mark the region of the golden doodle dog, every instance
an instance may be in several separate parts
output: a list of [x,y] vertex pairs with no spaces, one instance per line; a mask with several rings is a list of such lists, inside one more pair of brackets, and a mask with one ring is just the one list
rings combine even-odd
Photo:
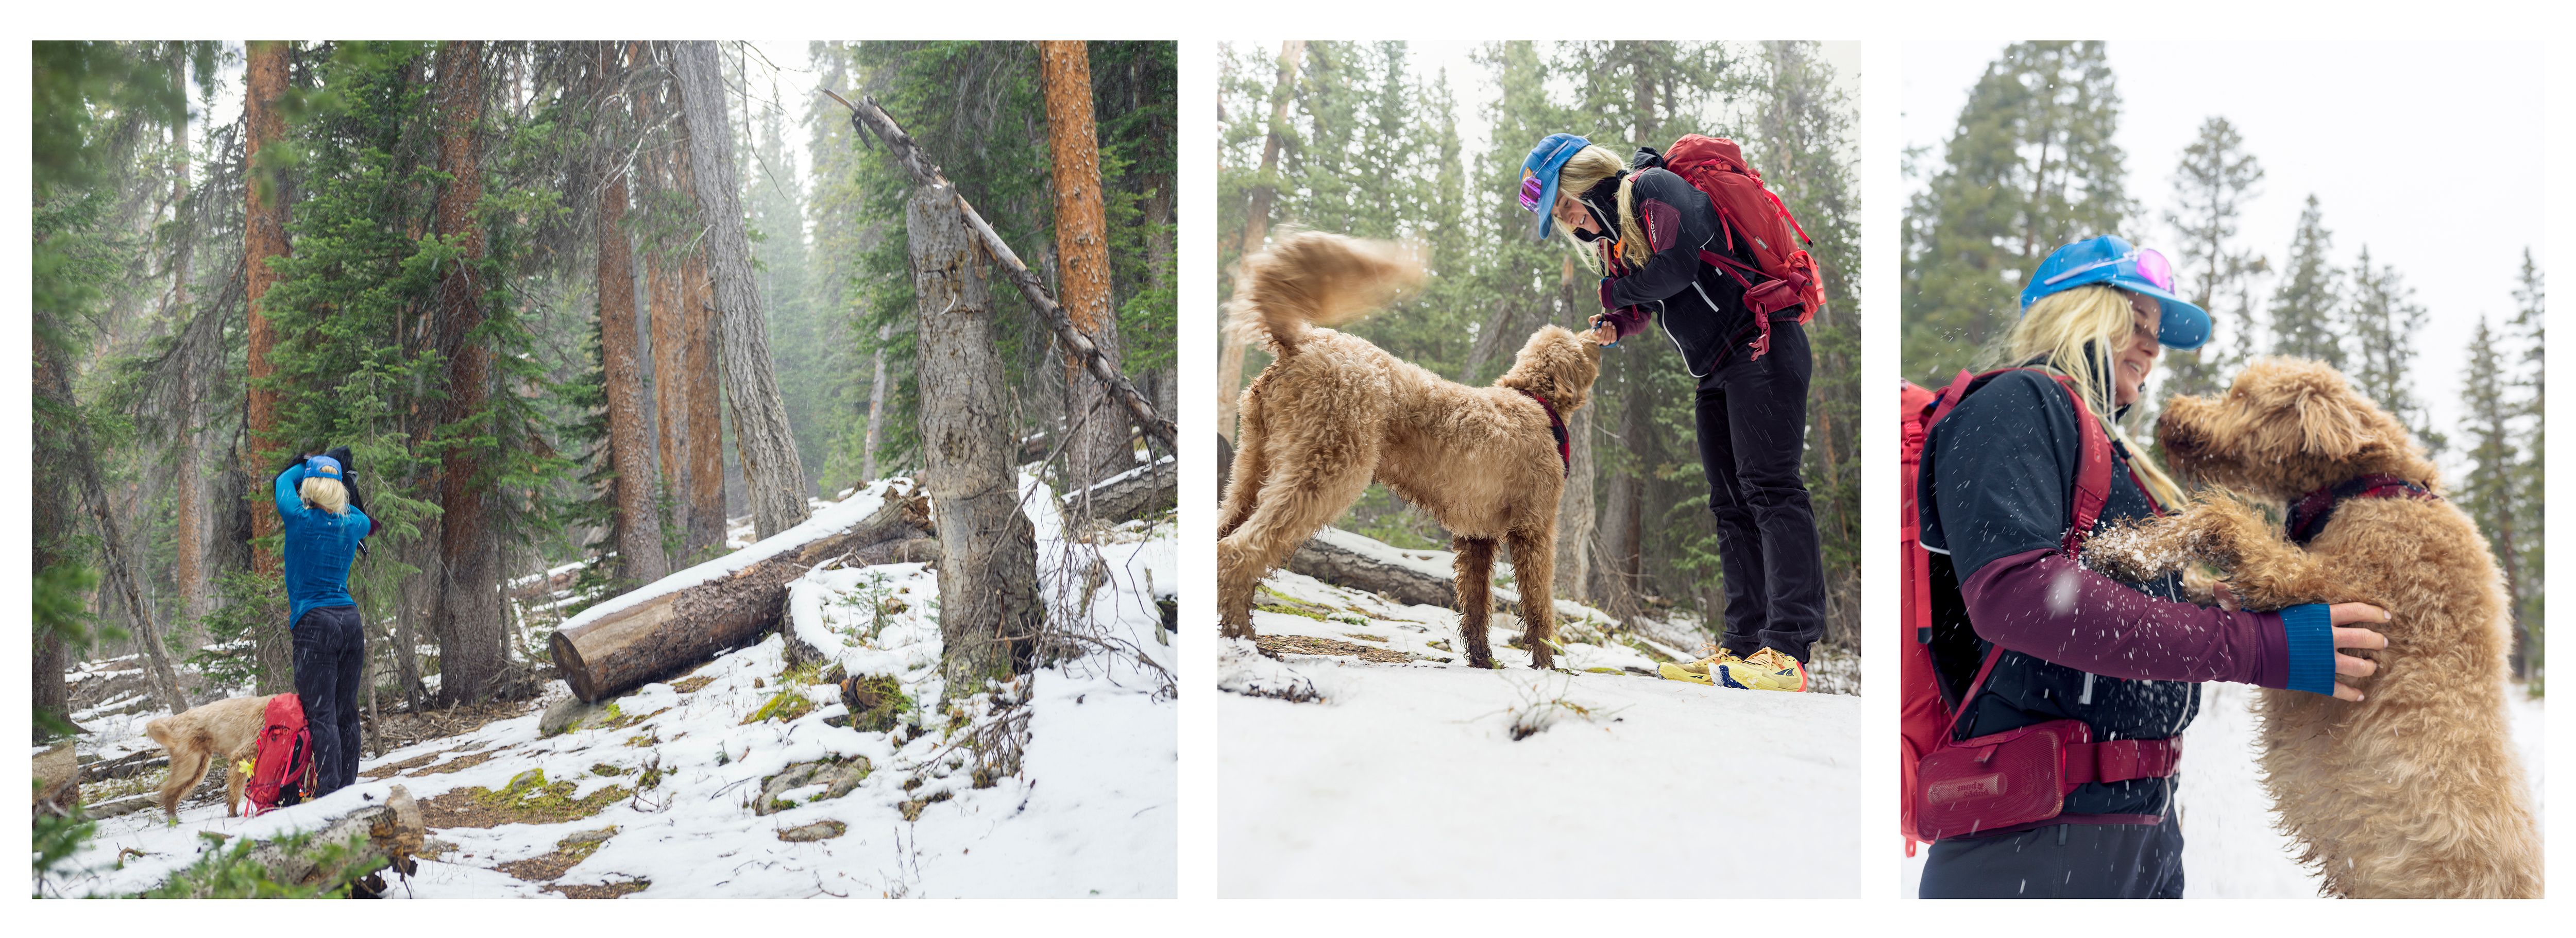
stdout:
[[1557,513],[1567,471],[1557,441],[1566,417],[1585,406],[1601,360],[1599,346],[1560,326],[1544,326],[1528,339],[1510,369],[1490,387],[1468,387],[1396,358],[1363,339],[1320,326],[1350,321],[1422,277],[1418,263],[1393,245],[1305,231],[1282,238],[1267,252],[1245,258],[1233,306],[1234,329],[1263,341],[1275,357],[1241,395],[1237,461],[1220,513],[1218,555],[1220,628],[1225,637],[1254,638],[1250,611],[1259,581],[1359,497],[1373,479],[1425,511],[1452,534],[1462,637],[1471,666],[1493,667],[1487,632],[1491,572],[1497,544],[1508,544],[1525,617],[1524,641],[1537,668],[1552,667],[1554,618],[1550,591]]
[[[2348,386],[2342,374],[2320,363],[2272,357],[2252,363],[2221,398],[2173,398],[2158,422],[2158,436],[2175,469],[2229,492],[2092,543],[2086,559],[2112,576],[2134,580],[2196,562],[2210,566],[2247,608],[2265,610],[2309,602],[2365,602],[2388,610],[2386,650],[2345,652],[2376,660],[2376,672],[2351,682],[2366,698],[2358,703],[2276,688],[2260,691],[2261,767],[2283,831],[2300,844],[2302,861],[2323,873],[2325,893],[2346,897],[2540,897],[2543,854],[2523,771],[2511,744],[2506,709],[2509,613],[2502,577],[2472,519],[2440,494],[2439,472],[2399,421]],[[2287,509],[2282,526],[2266,520],[2247,499]]]
[[221,700],[195,707],[178,714],[156,718],[145,725],[146,734],[169,754],[168,779],[159,791],[158,802],[170,818],[175,820],[177,804],[204,779],[216,759],[227,766],[226,798],[229,816],[240,816],[247,776],[239,769],[240,763],[253,757],[258,739],[266,725],[265,712],[270,696],[249,696]]

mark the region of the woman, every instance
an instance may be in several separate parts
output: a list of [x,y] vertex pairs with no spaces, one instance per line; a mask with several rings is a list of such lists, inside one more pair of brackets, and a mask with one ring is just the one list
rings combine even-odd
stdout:
[[1809,495],[1800,475],[1812,357],[1797,305],[1773,312],[1768,352],[1757,356],[1747,350],[1761,325],[1743,302],[1745,287],[1699,257],[1703,250],[1722,252],[1750,266],[1755,262],[1744,239],[1721,239],[1718,217],[1707,196],[1641,149],[1637,172],[1610,150],[1562,132],[1542,140],[1525,159],[1522,204],[1537,215],[1532,232],[1541,241],[1558,225],[1601,279],[1602,314],[1592,317],[1593,338],[1607,347],[1643,331],[1653,314],[1696,380],[1696,433],[1717,530],[1726,595],[1724,639],[1710,658],[1661,668],[1667,678],[1754,689],[1804,691],[1811,645],[1822,636],[1824,608],[1821,553]]
[[[2161,255],[2108,235],[2060,247],[2032,274],[2021,296],[2023,312],[1995,364],[2012,367],[1976,384],[1926,436],[1918,485],[1923,547],[1931,551],[1935,649],[1943,679],[1962,689],[1993,648],[2002,650],[1973,696],[1961,703],[1966,739],[2067,718],[2084,722],[2095,741],[2176,739],[2197,711],[2199,681],[2231,681],[2360,699],[2334,675],[2367,676],[2376,665],[2338,650],[2386,646],[2379,633],[2345,624],[2385,622],[2385,612],[2361,603],[2300,606],[2266,614],[2188,603],[2179,574],[2149,583],[2115,582],[2063,554],[2080,451],[2078,419],[2099,420],[2114,446],[2111,484],[2096,527],[2151,515],[2181,500],[2176,486],[2117,423],[2139,399],[2162,346],[2195,349],[2209,337],[2209,315],[2172,295],[2170,268]],[[1941,840],[1931,846],[1920,887],[1922,897],[2180,897],[2182,840],[2173,806],[2175,783],[2169,765],[2126,781],[2086,782],[2065,798],[2061,814],[2036,826]],[[1940,633],[1963,615],[1975,648],[1946,655]]]
[[313,740],[314,786],[307,799],[323,796],[355,781],[362,740],[356,698],[364,678],[365,642],[358,611],[347,589],[348,572],[364,538],[374,531],[374,523],[354,501],[348,483],[347,450],[303,458],[274,477],[274,495],[283,526],[284,581],[290,604],[294,681]]

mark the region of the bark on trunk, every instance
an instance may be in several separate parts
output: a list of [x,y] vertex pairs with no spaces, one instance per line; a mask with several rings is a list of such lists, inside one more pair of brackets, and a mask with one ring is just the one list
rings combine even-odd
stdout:
[[[1305,44],[1302,40],[1285,40],[1282,45],[1277,74],[1271,96],[1271,114],[1267,126],[1262,158],[1247,211],[1246,225],[1237,254],[1238,258],[1262,250],[1276,188],[1271,182],[1284,139],[1284,130],[1296,75]],[[1224,329],[1221,320],[1219,334],[1221,348],[1218,373],[1218,429],[1230,440],[1237,431],[1239,399],[1242,388],[1246,342]]]
[[685,372],[685,430],[681,450],[688,480],[689,523],[684,539],[688,556],[695,558],[723,551],[727,535],[728,501],[724,473],[723,423],[719,400],[724,378],[719,372],[720,340],[715,301],[703,246],[691,251],[682,265],[681,371]]
[[[185,366],[185,399],[173,483],[173,521],[174,576],[183,620],[192,624],[202,615],[206,578],[204,570],[204,482],[201,471],[205,416],[202,402],[207,392],[199,366],[194,361]],[[194,236],[181,237],[172,260],[172,308],[180,317],[189,315]],[[176,154],[172,183],[173,210],[183,210],[188,189],[190,160],[188,123],[183,110],[173,130]]]
[[[245,188],[245,295],[247,303],[247,413],[249,444],[243,464],[251,479],[266,480],[281,447],[274,437],[277,392],[263,386],[276,372],[270,356],[275,342],[274,330],[264,311],[263,297],[279,277],[270,267],[270,261],[287,253],[285,193],[276,190],[283,181],[258,172],[260,152],[283,137],[283,116],[276,109],[288,83],[288,45],[279,41],[247,42],[244,162],[254,170]],[[262,578],[282,577],[282,556],[275,546],[262,546],[254,551],[253,571]],[[254,537],[263,545],[273,544],[282,524],[274,512],[252,513]],[[257,629],[256,635],[261,644],[286,641],[284,630]]]
[[638,583],[659,580],[670,572],[661,539],[661,522],[654,494],[653,473],[643,423],[641,378],[639,372],[632,255],[624,222],[628,192],[623,167],[610,165],[597,213],[599,318],[613,479],[614,539],[626,578]]
[[857,565],[928,560],[933,557],[928,503],[917,494],[890,493],[883,507],[865,519],[839,531],[819,532],[815,538],[716,580],[658,595],[638,604],[556,632],[549,641],[553,661],[575,695],[586,702],[601,701],[755,640],[780,623],[789,583],[821,563],[838,559]]
[[[1581,408],[1567,419],[1571,457],[1571,464],[1559,510],[1556,542],[1555,581],[1559,597],[1579,602],[1588,602],[1596,526],[1595,482],[1597,471],[1592,432],[1596,407]],[[1582,309],[1581,285],[1585,280],[1576,276],[1572,258],[1565,259],[1561,275],[1560,300],[1569,311]]]
[[945,184],[922,185],[907,204],[908,251],[916,286],[918,348],[916,370],[921,402],[919,421],[924,487],[939,512],[941,620],[944,670],[953,693],[969,694],[1024,667],[1043,617],[1038,602],[1033,527],[1019,505],[1014,457],[1017,445],[1003,404],[1003,366],[994,342],[990,305],[955,193]]
[[[477,416],[487,407],[490,360],[489,346],[471,335],[483,323],[482,295],[486,288],[476,268],[484,254],[484,236],[475,212],[482,195],[477,136],[484,91],[483,46],[476,41],[442,43],[436,57],[441,126],[440,169],[452,176],[436,203],[436,228],[441,237],[461,239],[465,255],[439,280],[436,302],[441,328],[440,344],[449,351],[447,423],[453,426]],[[492,538],[484,504],[489,485],[482,475],[482,454],[468,447],[451,450],[442,473],[442,564],[446,577],[435,628],[440,646],[441,697],[449,702],[482,701],[505,665],[501,647],[504,624]]]
[[890,327],[880,326],[877,332],[877,344],[871,353],[871,381],[865,431],[862,476],[868,480],[880,478],[879,456],[888,386],[884,347],[890,336]]
[[700,214],[708,226],[705,244],[722,336],[723,375],[757,536],[766,538],[806,519],[809,490],[773,369],[760,297],[756,283],[739,198],[716,42],[686,41],[674,44],[674,61],[690,143],[690,165]]
[[[1038,41],[1052,164],[1057,255],[1060,263],[1058,295],[1075,328],[1091,339],[1115,370],[1121,366],[1121,343],[1117,329],[1087,51],[1087,43],[1078,41]],[[1077,488],[1123,472],[1135,464],[1132,426],[1111,392],[1069,357],[1064,370],[1071,403],[1066,421],[1073,434],[1067,455],[1068,475]]]
[[[138,565],[131,560],[125,534],[106,492],[84,426],[74,426],[69,441],[70,473],[97,526],[105,567],[104,585],[122,602],[134,640],[142,652],[156,701],[173,713],[185,711],[190,705],[179,685],[156,620],[142,592]],[[68,378],[68,365],[41,344],[35,362],[37,393],[66,404],[74,400]]]

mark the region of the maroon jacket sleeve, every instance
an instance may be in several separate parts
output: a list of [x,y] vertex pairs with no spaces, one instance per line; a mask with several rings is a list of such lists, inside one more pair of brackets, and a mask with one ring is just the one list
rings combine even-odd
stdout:
[[1987,562],[1961,586],[1976,633],[1998,646],[2089,672],[2117,678],[2198,682],[2225,681],[2279,688],[2290,686],[2289,649],[2280,614],[2231,611],[2150,597],[2085,567],[2054,550],[2035,550]]

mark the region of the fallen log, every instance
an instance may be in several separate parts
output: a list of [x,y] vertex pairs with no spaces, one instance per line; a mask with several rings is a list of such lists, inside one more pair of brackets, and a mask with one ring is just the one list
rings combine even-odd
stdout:
[[[1339,586],[1381,594],[1402,603],[1457,608],[1453,574],[1447,571],[1447,552],[1419,551],[1406,552],[1361,535],[1326,526],[1299,548],[1286,565],[1290,571]],[[1428,554],[1431,559],[1414,556]]]
[[1085,497],[1089,498],[1092,517],[1106,522],[1119,522],[1129,520],[1176,506],[1178,471],[1176,461],[1167,456],[1150,466],[1141,466],[1073,495],[1066,500],[1068,509],[1077,509]]
[[859,565],[936,558],[937,550],[927,499],[908,491],[893,491],[872,515],[836,528],[820,517],[728,556],[678,573],[635,591],[648,597],[627,603],[615,598],[576,616],[550,639],[551,658],[576,697],[593,703],[755,641],[781,621],[788,583],[820,564],[836,560]]
[[[353,879],[383,865],[407,872],[425,847],[427,831],[418,803],[403,786],[395,785],[383,804],[358,808],[294,843],[271,841],[250,848],[246,859],[265,869],[270,880],[283,884],[313,886]],[[184,874],[149,895],[172,898],[215,898],[229,895],[218,890],[234,887],[226,882],[189,882]],[[329,845],[348,845],[347,852],[331,852]]]

